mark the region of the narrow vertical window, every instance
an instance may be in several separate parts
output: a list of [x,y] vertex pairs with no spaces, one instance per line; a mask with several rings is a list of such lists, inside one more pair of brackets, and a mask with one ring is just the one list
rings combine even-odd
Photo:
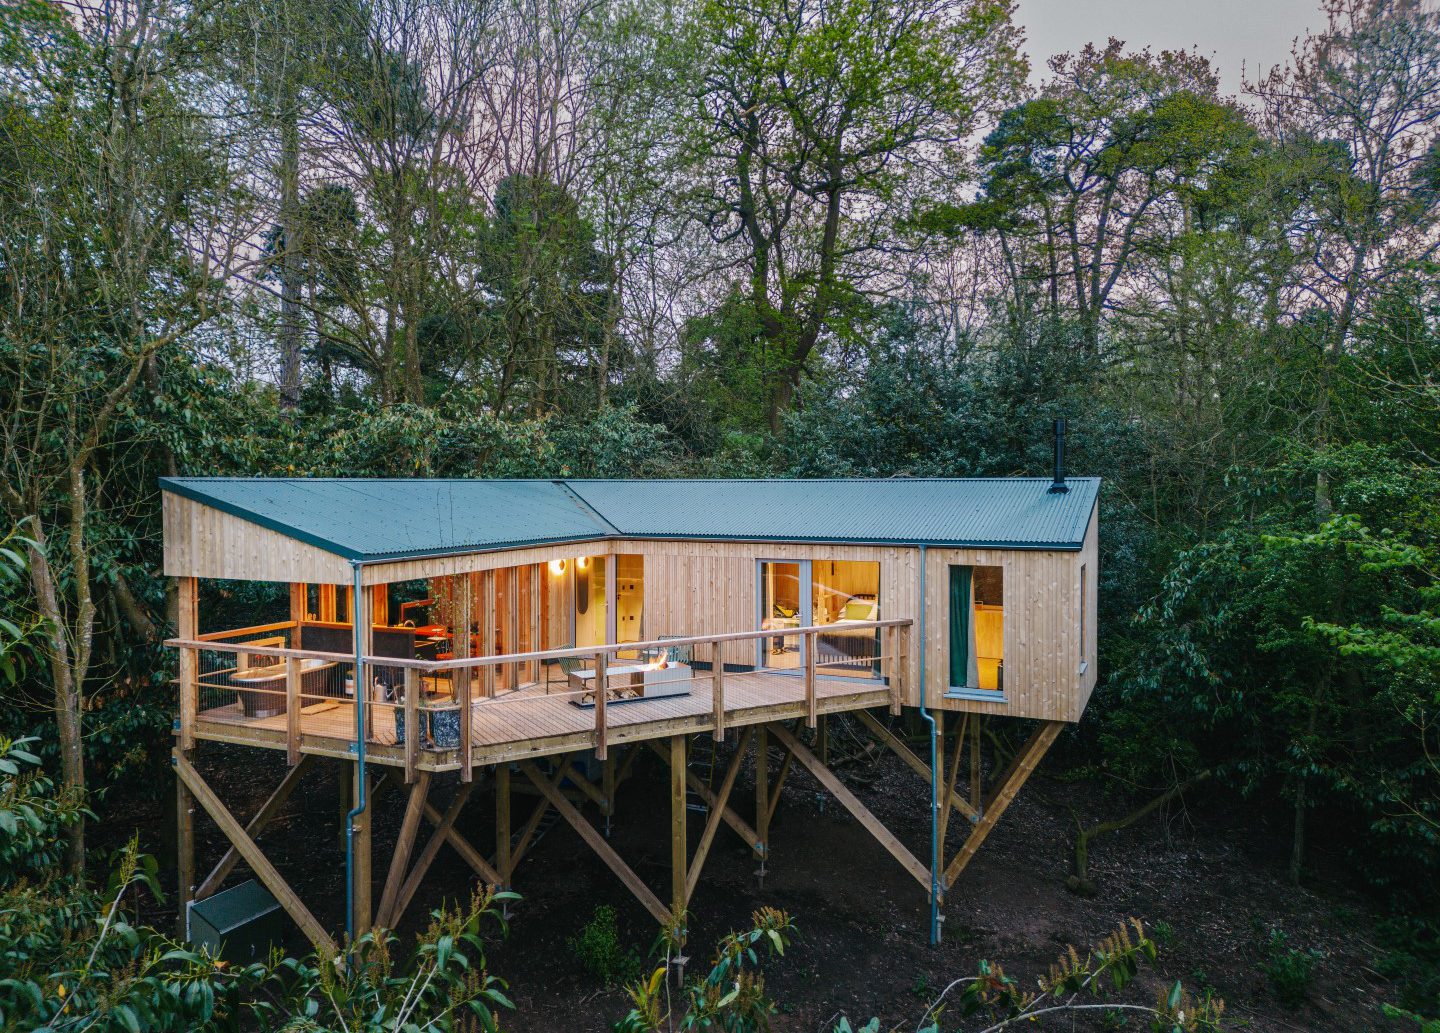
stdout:
[[952,689],[1002,691],[1004,687],[1003,651],[1003,567],[952,565],[949,569],[949,684]]
[[1087,627],[1088,612],[1087,573],[1086,565],[1081,563],[1079,582],[1080,597],[1079,608],[1079,639],[1078,650],[1080,663],[1083,665],[1086,659]]

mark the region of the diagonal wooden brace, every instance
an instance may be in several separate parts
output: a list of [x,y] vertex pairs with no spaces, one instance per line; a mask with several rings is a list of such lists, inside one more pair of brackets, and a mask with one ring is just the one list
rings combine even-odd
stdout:
[[[306,769],[311,766],[313,755],[303,754],[295,765],[288,770],[280,783],[245,827],[245,834],[252,839],[258,838],[291,795]],[[196,891],[193,898],[199,900],[211,896],[218,890],[240,859],[240,854],[232,844]]]
[[947,890],[972,859],[1003,814],[1065,726],[1065,722],[1047,721],[1041,724],[1011,762],[983,806],[983,815],[975,824],[969,836],[945,870],[942,884]]
[[[728,805],[719,805],[716,795],[705,782],[692,771],[686,771],[687,786],[704,800],[708,807],[721,813],[723,821],[733,829],[752,850],[760,849],[763,853],[764,846],[757,831]],[[646,743],[668,763],[669,755],[658,742],[653,740]]]
[[546,778],[534,763],[528,760],[520,762],[520,767],[532,783],[600,858],[621,880],[637,899],[661,925],[668,926],[671,920],[671,912],[623,860],[597,830],[592,826],[559,789],[557,784]]
[[[454,826],[460,812],[467,802],[474,787],[474,781],[461,784],[446,813],[434,822],[435,830],[414,863],[401,888],[391,913],[382,917],[381,923],[392,929],[396,927],[443,844],[458,839],[465,842]],[[485,882],[491,885],[499,885],[500,881],[498,874],[479,853],[471,848],[465,858]],[[424,809],[431,814],[435,813],[433,806],[427,803]]]
[[916,858],[843,783],[833,772],[819,761],[790,731],[779,724],[771,724],[770,730],[780,742],[793,751],[797,761],[808,770],[835,799],[850,812],[903,867],[929,892],[931,888],[931,875],[929,869]]
[[338,952],[335,944],[324,928],[280,875],[255,841],[251,839],[190,762],[178,749],[171,754],[177,775],[234,846],[262,884],[270,891],[323,957],[335,957]]
[[417,773],[416,781],[410,786],[410,792],[378,911],[379,921],[388,925],[387,918],[393,913],[410,859],[431,782],[431,771],[422,770]]
[[708,819],[700,841],[690,864],[686,879],[684,897],[687,904],[692,897],[705,861],[721,822],[753,731],[747,727],[742,733],[735,752],[716,798],[716,804],[710,807]]
[[[929,781],[931,777],[930,766],[915,754],[905,743],[866,710],[858,710],[853,712],[876,736],[886,746],[925,780]],[[972,821],[978,820],[978,810],[952,789],[949,794],[951,807],[959,811]]]

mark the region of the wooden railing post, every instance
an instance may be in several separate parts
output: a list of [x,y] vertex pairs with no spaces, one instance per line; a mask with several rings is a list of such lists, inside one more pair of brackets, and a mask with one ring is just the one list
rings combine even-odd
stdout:
[[286,662],[286,698],[287,764],[292,767],[298,763],[300,758],[301,720],[301,659],[291,656]]
[[816,653],[818,641],[817,635],[812,632],[807,634],[808,642],[803,643],[805,650],[805,669],[804,673],[805,687],[805,696],[807,712],[806,722],[808,727],[814,729],[817,724],[816,675],[817,658]]
[[419,740],[419,699],[422,683],[417,669],[406,667],[404,674],[405,690],[403,704],[405,716],[404,759],[404,777],[407,784],[413,783],[416,777],[416,768]]
[[454,673],[458,676],[459,722],[459,746],[461,754],[461,781],[466,784],[472,780],[472,691],[471,670],[467,668]]
[[606,708],[607,654],[600,650],[596,655],[594,683],[595,703],[595,751],[597,759],[603,761],[607,756],[607,739]]
[[[194,750],[196,742],[194,727],[198,710],[199,652],[197,648],[182,647],[178,658],[180,698],[179,703],[180,734],[179,745],[182,750]],[[198,599],[197,578],[181,576],[178,580],[178,605],[177,632],[181,639],[195,639],[198,635]]]
[[899,661],[900,640],[905,629],[897,627],[886,628],[889,679],[890,709],[891,715],[899,715],[902,710],[904,683],[902,666]]
[[716,742],[723,741],[725,733],[724,676],[724,644],[716,640],[711,645],[713,684],[712,695],[714,728],[712,733]]

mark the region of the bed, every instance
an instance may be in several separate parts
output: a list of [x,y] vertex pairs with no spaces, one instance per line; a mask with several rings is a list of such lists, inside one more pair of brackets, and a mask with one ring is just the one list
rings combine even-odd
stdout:
[[839,618],[829,626],[831,630],[817,634],[817,663],[822,666],[842,666],[853,672],[865,671],[868,665],[878,674],[878,659],[880,655],[879,628],[853,628],[847,631],[847,625],[856,625],[879,620],[879,606],[877,597],[857,595],[849,598],[841,609]]

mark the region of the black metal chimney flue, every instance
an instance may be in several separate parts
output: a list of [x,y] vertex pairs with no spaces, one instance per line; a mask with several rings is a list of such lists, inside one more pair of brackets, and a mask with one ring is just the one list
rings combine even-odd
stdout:
[[1069,488],[1065,481],[1065,469],[1064,465],[1066,425],[1066,419],[1055,419],[1054,424],[1054,468],[1053,481],[1048,493],[1067,493]]

